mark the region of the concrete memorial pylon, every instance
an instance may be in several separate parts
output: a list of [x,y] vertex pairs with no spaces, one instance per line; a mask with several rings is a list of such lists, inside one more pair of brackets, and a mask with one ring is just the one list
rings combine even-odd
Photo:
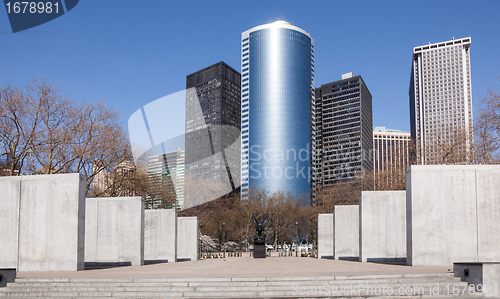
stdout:
[[23,271],[75,271],[84,269],[85,203],[85,180],[79,173],[63,174],[22,176],[0,177],[1,202],[0,209],[0,218],[3,222],[0,226],[0,244],[2,244],[2,253],[0,257],[0,268],[16,268],[18,272]]
[[144,200],[140,197],[119,197],[107,198],[104,197],[100,198],[86,198],[86,216],[85,223],[86,227],[85,242],[85,264],[89,266],[112,265],[144,265]]
[[359,260],[359,205],[336,205],[334,208],[333,218],[334,216],[334,258],[337,260]]
[[177,217],[177,261],[196,261],[198,258],[198,244],[199,240],[198,229],[198,217]]
[[406,262],[406,191],[363,191],[360,196],[359,215],[359,261],[364,262]]
[[318,258],[333,259],[334,257],[334,219],[333,214],[318,214]]
[[408,168],[406,176],[407,246],[407,265],[422,266],[451,265],[455,262],[500,262],[500,165],[468,165],[464,166],[448,165],[413,165]]
[[144,249],[145,247],[144,258],[146,264],[164,262],[172,263],[177,261],[177,238],[178,222],[177,211],[174,209],[149,209],[145,211],[144,234]]

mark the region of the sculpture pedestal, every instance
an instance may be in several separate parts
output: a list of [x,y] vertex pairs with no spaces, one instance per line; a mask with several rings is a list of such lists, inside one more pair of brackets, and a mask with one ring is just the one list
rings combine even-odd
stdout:
[[254,245],[254,249],[253,256],[255,258],[265,258],[266,256],[266,245]]

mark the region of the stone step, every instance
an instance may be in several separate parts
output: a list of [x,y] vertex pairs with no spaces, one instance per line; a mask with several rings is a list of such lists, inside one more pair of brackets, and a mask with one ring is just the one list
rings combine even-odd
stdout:
[[321,284],[337,284],[341,285],[348,284],[373,284],[396,283],[416,283],[424,281],[425,282],[446,282],[451,283],[460,281],[459,277],[436,277],[434,278],[399,278],[385,279],[329,280],[306,280],[260,281],[226,281],[220,282],[210,281],[200,282],[202,281],[192,282],[119,282],[102,282],[98,280],[91,282],[41,282],[21,281],[17,280],[12,283],[8,283],[10,287],[33,286],[73,287],[84,286],[99,286],[122,287],[142,286],[147,287],[169,287],[214,286],[255,286],[278,285],[289,285],[293,283],[303,282]]
[[[36,297],[133,297],[140,297],[144,298],[153,297],[241,297],[269,296],[290,297],[313,295],[311,296],[343,296],[348,297],[365,296],[388,295],[449,295],[453,290],[448,287],[444,287],[437,284],[429,284],[424,286],[396,285],[380,286],[376,288],[363,290],[346,288],[342,290],[335,288],[326,288],[314,286],[306,286],[294,288],[286,287],[273,287],[265,289],[239,288],[196,288],[193,290],[181,290],[158,291],[145,289],[141,291],[126,291],[120,290],[114,291],[110,290],[106,291],[87,291],[83,290],[73,291],[54,290],[52,291],[34,291],[18,290],[20,291],[7,290],[0,292],[0,297],[21,297],[25,296]],[[467,283],[459,285],[460,291],[467,289]],[[465,291],[463,295],[470,295]]]
[[186,278],[177,277],[173,278],[16,278],[16,282],[125,282],[185,282],[212,281],[216,282],[255,281],[272,281],[295,280],[348,280],[371,279],[383,279],[406,278],[421,278],[450,277],[454,277],[454,273],[424,273],[422,274],[385,274],[363,275],[355,275],[321,276],[273,277],[222,277]]
[[[360,296],[349,297],[341,296],[302,296],[298,297],[282,296],[278,297],[274,296],[270,297],[262,296],[264,297],[242,297],[240,298],[253,299],[260,299],[267,298],[271,299],[284,298],[295,298],[320,299],[332,298],[367,299],[375,299],[373,298],[382,299],[420,299],[424,298],[429,299],[454,299],[458,298],[463,299],[471,299],[484,298],[480,295],[474,296],[459,296],[461,297],[444,295],[430,296],[425,295],[423,296]],[[76,297],[57,297],[57,299],[92,299],[107,298],[105,297],[90,297],[78,296]],[[123,298],[135,298],[133,299],[142,298],[146,299],[149,298],[167,298],[164,296],[159,296],[155,297],[120,297]],[[32,299],[32,296],[20,296],[18,297],[11,297],[18,299]],[[188,298],[195,299],[203,299],[208,297],[193,296]],[[499,299],[497,298],[485,297],[491,299]],[[220,297],[223,298],[232,298],[230,297]]]
[[[429,274],[401,274],[379,275],[344,276],[290,277],[255,277],[223,278],[72,278],[19,278],[4,288],[0,288],[0,298],[73,298],[77,299],[88,298],[165,298],[178,297],[201,298],[347,298],[455,298],[453,290],[463,293],[460,298],[470,297],[474,298],[481,297],[481,293],[469,293],[467,283],[461,281],[451,273],[433,273]],[[405,296],[399,296],[398,292],[403,292]],[[343,288],[343,292],[339,292],[339,288]],[[415,292],[419,292],[417,296],[413,296]]]
[[160,289],[164,290],[169,289],[192,287],[236,287],[240,288],[247,287],[289,287],[293,285],[309,285],[313,286],[326,285],[336,285],[340,286],[361,285],[373,286],[388,285],[403,285],[407,286],[433,284],[452,285],[459,284],[463,284],[459,279],[447,280],[441,278],[432,280],[407,280],[401,279],[376,281],[362,280],[353,282],[345,281],[291,281],[269,282],[237,282],[215,283],[211,282],[177,283],[91,283],[20,283],[15,282],[7,284],[10,289],[37,290],[46,290],[50,289],[67,290],[98,288],[111,288],[119,290],[124,290],[128,288],[137,288]]
[[94,292],[108,291],[113,292],[129,292],[142,291],[163,292],[178,291],[182,292],[191,291],[249,291],[253,290],[257,291],[274,290],[289,290],[293,288],[318,287],[332,288],[340,287],[347,288],[351,287],[358,288],[362,287],[371,288],[410,288],[436,286],[453,289],[454,286],[463,288],[468,284],[460,282],[451,283],[440,282],[416,282],[412,283],[376,284],[360,284],[348,285],[328,284],[302,283],[283,285],[251,286],[241,286],[239,282],[237,285],[219,286],[209,286],[205,285],[185,287],[184,286],[172,287],[167,286],[161,287],[139,286],[115,287],[117,286],[43,286],[10,286],[6,289],[0,289],[0,293],[7,291],[18,291],[31,292],[36,291],[40,292],[47,291],[56,291],[67,292],[71,291]]
[[429,274],[421,275],[393,275],[361,276],[329,276],[307,277],[259,277],[237,278],[152,278],[130,279],[113,279],[105,278],[101,279],[97,278],[66,278],[62,279],[38,278],[17,278],[15,283],[23,283],[27,284],[32,283],[115,283],[120,283],[124,284],[129,283],[183,283],[187,282],[192,283],[201,282],[225,283],[238,282],[268,282],[291,281],[345,281],[349,282],[360,281],[396,280],[407,281],[417,280],[426,278],[431,279],[438,279],[455,280],[460,279],[444,272],[442,275]]

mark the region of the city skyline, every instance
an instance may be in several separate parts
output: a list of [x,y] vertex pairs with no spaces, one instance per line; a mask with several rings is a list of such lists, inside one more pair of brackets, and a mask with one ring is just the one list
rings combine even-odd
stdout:
[[[488,88],[499,89],[497,76],[500,72],[500,63],[495,54],[500,42],[491,38],[489,32],[496,32],[494,13],[500,9],[498,1],[475,3],[461,1],[433,3],[433,9],[412,6],[403,2],[395,1],[376,3],[364,2],[352,13],[350,4],[322,2],[312,4],[322,8],[313,15],[301,8],[305,2],[258,2],[242,12],[233,2],[222,5],[194,2],[168,4],[154,1],[137,5],[133,3],[119,6],[104,2],[87,1],[81,3],[69,14],[48,23],[21,33],[11,34],[7,18],[0,17],[0,32],[5,46],[0,50],[3,71],[0,75],[0,84],[24,85],[32,78],[46,75],[50,82],[60,86],[62,92],[78,101],[86,100],[96,102],[104,98],[107,105],[119,110],[124,124],[132,112],[155,99],[182,89],[186,75],[222,60],[235,67],[240,61],[239,36],[242,31],[284,16],[298,27],[305,28],[316,38],[316,86],[333,81],[340,74],[350,71],[362,75],[369,86],[374,100],[374,126],[383,126],[410,131],[408,95],[410,49],[420,45],[471,36],[475,43],[471,46],[473,103],[473,110]],[[196,35],[195,30],[201,23],[207,31],[215,32],[211,37]],[[209,17],[221,9],[225,16],[225,22]],[[333,20],[327,18],[332,11],[343,11]],[[467,15],[467,22],[456,19],[456,15]],[[106,13],[113,10],[112,16]]]

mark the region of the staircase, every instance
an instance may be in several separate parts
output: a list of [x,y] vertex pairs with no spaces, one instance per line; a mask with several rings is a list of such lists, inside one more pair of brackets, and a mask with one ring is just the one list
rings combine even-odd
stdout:
[[19,278],[5,287],[0,289],[0,298],[179,298],[316,298],[456,298],[482,297],[482,294],[475,291],[450,273],[432,274],[402,274],[380,275],[343,276],[293,277],[260,277],[238,278],[89,278]]

